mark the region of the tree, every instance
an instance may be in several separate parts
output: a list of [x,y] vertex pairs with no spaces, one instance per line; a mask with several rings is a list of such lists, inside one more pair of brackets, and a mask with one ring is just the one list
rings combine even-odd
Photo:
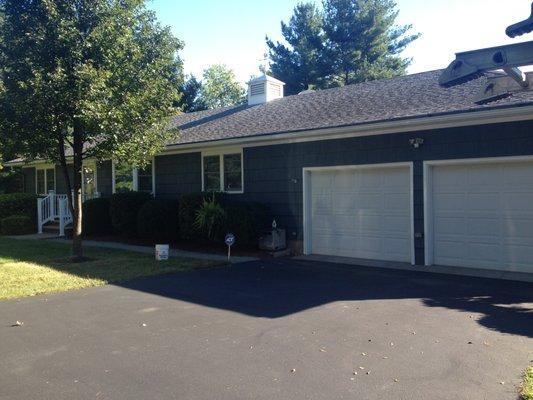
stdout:
[[[267,40],[270,56],[272,60],[271,71],[275,77],[287,83],[288,88],[296,87],[300,91],[310,85],[320,88],[339,86],[405,74],[411,60],[401,56],[401,52],[412,42],[418,38],[419,34],[408,35],[412,25],[399,26],[394,24],[398,14],[394,0],[323,0],[323,10],[318,12],[312,4],[304,4],[297,6],[288,26],[282,23],[282,33],[289,47]],[[306,36],[310,36],[314,40],[306,41]]]
[[[15,148],[29,159],[44,158],[60,164],[69,190],[73,189],[73,199],[69,198],[69,206],[73,215],[73,257],[82,260],[82,240],[81,175],[82,163],[85,158],[107,159],[111,158],[141,166],[164,145],[170,116],[174,113],[173,102],[179,100],[178,91],[181,63],[176,54],[183,44],[171,35],[170,30],[159,25],[153,13],[145,9],[144,0],[0,0],[6,18],[1,29],[0,67],[4,90],[1,94],[0,122],[3,140],[17,144]],[[72,155],[73,173],[72,183],[67,170],[67,148]]]
[[204,71],[203,76],[202,86],[200,90],[200,97],[206,107],[210,109],[230,106],[243,103],[245,99],[245,92],[241,85],[237,82],[234,72],[230,69],[223,65],[216,64],[211,66]]
[[182,85],[180,85],[179,90],[182,94],[182,96],[178,102],[177,105],[182,111],[187,112],[191,112],[205,110],[207,109],[207,107],[201,96],[202,82],[198,80],[193,74],[187,76]]
[[327,75],[325,71],[326,67],[322,58],[324,51],[325,40],[322,15],[316,6],[311,3],[297,5],[288,24],[281,22],[281,28],[282,34],[289,46],[279,42],[274,43],[270,38],[266,38],[271,64],[271,74],[286,83],[284,90],[287,95],[296,94],[307,89],[312,85],[317,85]]

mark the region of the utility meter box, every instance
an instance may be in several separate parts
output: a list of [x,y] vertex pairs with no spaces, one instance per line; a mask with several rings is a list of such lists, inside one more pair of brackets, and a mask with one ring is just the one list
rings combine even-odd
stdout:
[[286,233],[284,229],[279,229],[275,228],[261,236],[259,240],[259,248],[262,250],[271,251],[275,251],[284,250],[286,247]]

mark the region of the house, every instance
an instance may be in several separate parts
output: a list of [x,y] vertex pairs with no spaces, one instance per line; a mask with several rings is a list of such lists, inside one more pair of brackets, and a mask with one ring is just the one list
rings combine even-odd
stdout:
[[[510,96],[483,104],[474,102],[486,79],[480,78],[452,88],[439,87],[438,80],[442,71],[433,71],[283,97],[283,82],[266,76],[250,81],[247,105],[177,115],[173,123],[182,131],[145,170],[136,170],[110,162],[86,162],[83,172],[83,196],[107,196],[116,191],[132,189],[152,192],[157,198],[175,198],[185,193],[202,191],[224,191],[240,200],[258,201],[267,204],[280,225],[285,227],[293,249],[298,252],[408,263],[419,265],[439,265],[533,273],[533,91],[517,85]],[[65,183],[57,166],[38,163],[24,166],[25,192],[45,194],[50,190],[65,193]]]

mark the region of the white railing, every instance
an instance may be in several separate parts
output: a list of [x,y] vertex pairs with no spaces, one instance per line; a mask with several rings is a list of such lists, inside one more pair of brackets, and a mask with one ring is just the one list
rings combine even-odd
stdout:
[[41,198],[37,199],[38,205],[37,203],[38,221],[38,233],[41,235],[43,226],[48,222],[52,221],[55,217],[56,205],[55,195],[54,191],[50,191],[48,196]]
[[73,218],[68,203],[68,199],[66,195],[64,195],[65,198],[61,197],[58,202],[59,213],[58,211],[59,223],[59,236],[65,236],[65,227],[73,222]]
[[[43,234],[43,227],[46,223],[58,220],[59,224],[59,236],[64,236],[66,227],[74,221],[68,205],[68,194],[55,194],[55,191],[50,190],[47,197],[37,199],[38,223],[38,233]],[[100,197],[100,193],[96,192],[91,195],[82,195],[82,201]]]

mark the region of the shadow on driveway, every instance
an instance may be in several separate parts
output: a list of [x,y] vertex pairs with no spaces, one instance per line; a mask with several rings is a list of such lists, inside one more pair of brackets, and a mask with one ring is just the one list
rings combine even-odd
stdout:
[[230,267],[161,276],[126,282],[119,286],[167,297],[262,318],[278,318],[335,301],[395,299],[419,299],[428,307],[440,307],[482,314],[477,322],[483,326],[496,331],[533,338],[533,284],[529,283],[426,273],[348,266],[318,262],[295,260],[275,260],[250,262]]

